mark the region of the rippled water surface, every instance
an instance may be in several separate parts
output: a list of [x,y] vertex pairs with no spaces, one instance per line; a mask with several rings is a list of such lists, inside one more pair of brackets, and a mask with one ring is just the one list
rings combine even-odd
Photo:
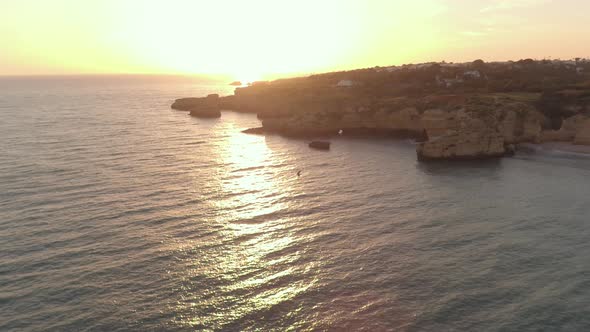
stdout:
[[199,120],[168,108],[173,98],[217,92],[230,93],[231,87],[205,85],[184,79],[127,77],[15,79],[0,79],[0,331],[178,331],[211,330],[246,331],[352,330],[375,331],[581,331],[590,329],[590,159],[572,154],[541,153],[493,162],[418,164],[411,142],[386,140],[334,139],[331,152],[311,151],[304,141],[242,134],[240,130],[260,124],[254,115],[225,112],[220,120]]

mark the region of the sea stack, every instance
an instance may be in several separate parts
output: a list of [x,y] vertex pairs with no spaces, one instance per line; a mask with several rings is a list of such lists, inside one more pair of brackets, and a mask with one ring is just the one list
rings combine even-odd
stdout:
[[500,126],[494,112],[489,111],[485,111],[486,106],[484,101],[478,101],[483,104],[469,103],[464,106],[465,107],[453,113],[449,127],[435,135],[430,134],[426,131],[427,140],[421,143],[416,147],[418,161],[445,160],[483,159],[503,157],[506,153],[504,137],[499,129]]
[[177,110],[188,111],[191,116],[203,118],[217,118],[221,117],[220,99],[218,94],[211,94],[206,97],[200,98],[186,98],[178,99],[172,104],[171,108]]

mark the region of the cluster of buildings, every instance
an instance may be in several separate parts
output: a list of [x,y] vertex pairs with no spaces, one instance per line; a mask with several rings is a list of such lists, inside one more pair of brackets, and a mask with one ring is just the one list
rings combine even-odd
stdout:
[[[527,67],[533,64],[553,67],[555,69],[564,69],[568,71],[575,71],[576,74],[582,75],[590,71],[590,60],[578,58],[573,60],[541,60],[537,61],[530,59],[517,61],[495,62],[484,63],[483,61],[479,60],[469,63],[448,63],[444,62],[440,63],[435,62],[419,64],[409,64],[398,66],[376,67],[373,69],[377,72],[383,72],[394,73],[400,71],[414,71],[427,70],[437,66],[439,70],[435,80],[437,85],[449,88],[469,81],[480,80],[488,80],[487,75],[481,69],[484,64],[487,68],[494,69],[519,70]],[[342,79],[335,85],[338,87],[346,88],[361,84],[350,79]]]

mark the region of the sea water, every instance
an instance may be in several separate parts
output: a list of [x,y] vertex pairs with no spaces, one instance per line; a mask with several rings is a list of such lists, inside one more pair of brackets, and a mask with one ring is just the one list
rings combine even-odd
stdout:
[[232,92],[232,86],[182,78],[160,77],[96,77],[0,78],[0,331],[186,331],[203,330],[254,331],[581,331],[590,329],[590,161],[586,156],[536,152],[497,161],[423,164],[416,161],[415,146],[409,141],[336,138],[329,152],[308,149],[307,141],[242,134],[244,129],[261,125],[255,115],[225,112],[220,119],[201,120],[169,108],[174,98]]

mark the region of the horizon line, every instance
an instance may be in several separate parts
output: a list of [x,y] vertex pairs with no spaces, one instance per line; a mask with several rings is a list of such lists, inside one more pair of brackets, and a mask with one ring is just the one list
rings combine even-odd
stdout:
[[[232,75],[225,73],[212,74],[202,73],[177,73],[179,72],[161,73],[90,73],[57,73],[47,74],[43,73],[25,74],[0,74],[0,78],[55,77],[86,77],[93,76],[97,77],[104,76],[151,76],[185,77],[189,78],[192,77],[213,80],[227,79],[232,80]],[[324,71],[319,71],[295,73],[279,73],[266,75],[273,78],[267,80],[273,80],[287,78],[305,77],[319,74],[341,72],[351,71],[374,68],[398,67],[408,65],[430,64],[433,63],[466,64],[483,58],[479,58],[469,61],[449,61],[445,60],[439,61],[431,61],[413,62],[398,64],[364,66],[342,69],[328,69]],[[542,61],[546,60],[555,61],[569,61],[578,59],[586,61],[590,61],[590,56],[583,57],[561,58],[554,58],[550,56],[548,57],[532,57],[515,60],[502,60],[498,59],[492,60],[483,60],[485,63],[491,63],[516,62],[520,60],[531,59],[535,61]]]

